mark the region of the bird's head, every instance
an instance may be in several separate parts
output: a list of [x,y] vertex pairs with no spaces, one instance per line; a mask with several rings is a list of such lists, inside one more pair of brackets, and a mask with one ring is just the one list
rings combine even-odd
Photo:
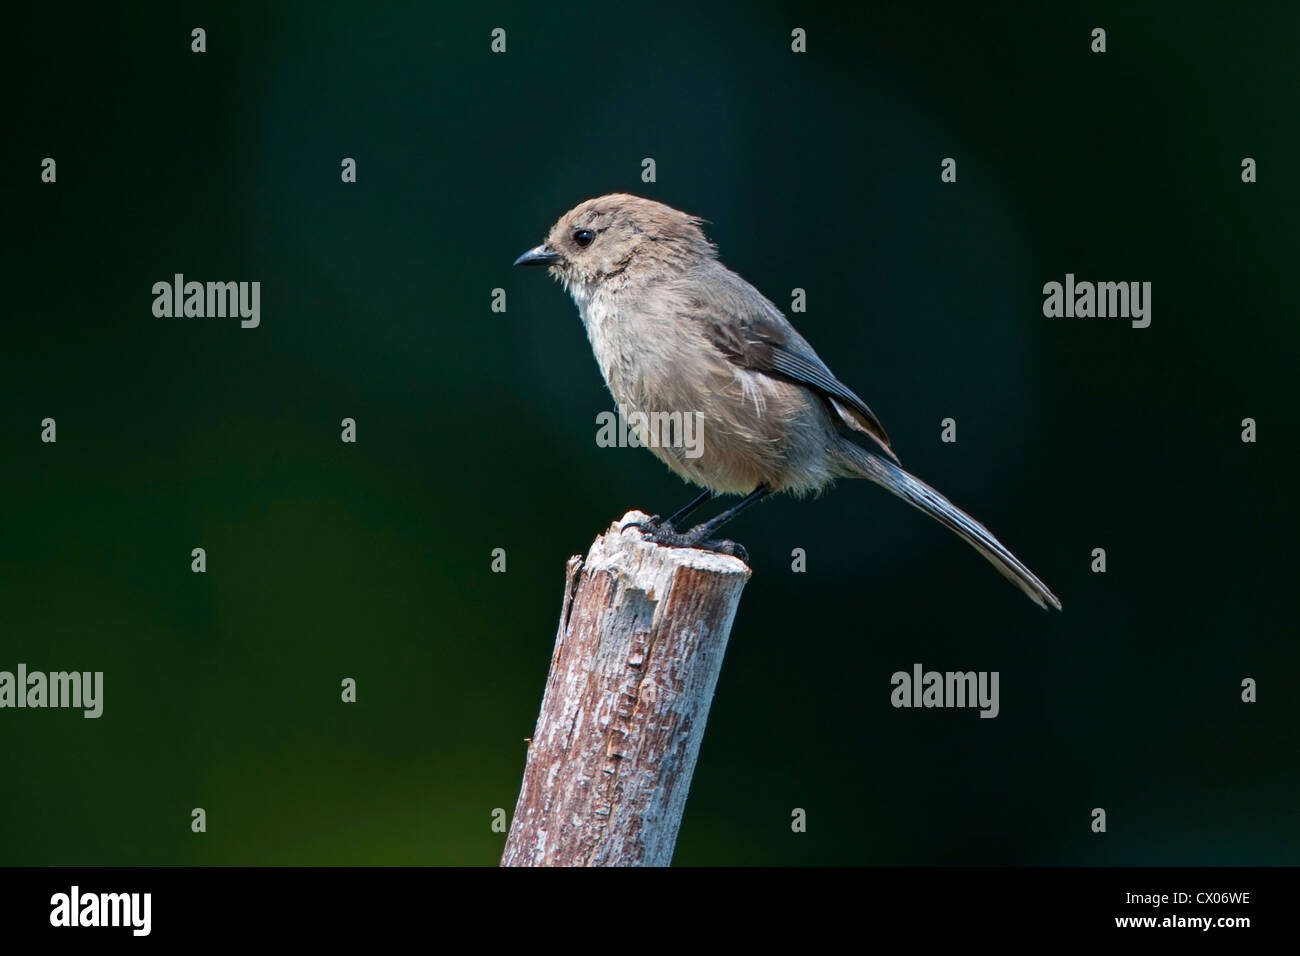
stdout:
[[645,276],[659,276],[689,269],[693,263],[716,256],[716,251],[701,229],[703,220],[654,201],[619,192],[587,200],[565,213],[553,226],[545,242],[520,256],[514,265],[546,267],[569,288],[589,292],[618,276],[628,282]]

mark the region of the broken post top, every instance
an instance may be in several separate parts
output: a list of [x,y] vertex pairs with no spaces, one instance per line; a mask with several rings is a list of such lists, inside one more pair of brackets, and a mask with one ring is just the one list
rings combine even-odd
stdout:
[[646,568],[645,559],[656,550],[671,552],[665,561],[656,561],[655,565],[657,569],[670,571],[674,568],[687,567],[700,571],[724,574],[742,574],[747,577],[753,572],[741,558],[696,548],[670,547],[647,540],[639,528],[628,526],[647,521],[652,517],[634,509],[613,523],[605,534],[598,537],[590,549],[585,564],[589,568],[607,569],[617,567],[626,572],[629,568],[627,559],[630,554],[639,560],[635,566],[639,569]]

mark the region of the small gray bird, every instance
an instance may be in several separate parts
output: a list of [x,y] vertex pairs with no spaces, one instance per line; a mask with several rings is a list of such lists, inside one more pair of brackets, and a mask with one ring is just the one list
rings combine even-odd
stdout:
[[[521,255],[514,264],[547,267],[573,297],[610,393],[628,413],[697,415],[703,426],[702,443],[690,450],[680,441],[642,442],[675,473],[706,490],[667,520],[656,517],[641,527],[649,538],[661,544],[744,554],[735,543],[713,539],[722,524],[773,492],[818,492],[839,477],[867,477],[928,514],[965,540],[1041,607],[1062,607],[1050,589],[977,521],[899,466],[884,428],[865,402],[839,380],[772,302],[717,260],[717,250],[701,230],[702,219],[630,194],[611,194],[583,202],[557,220],[545,243]],[[717,493],[746,496],[714,518],[681,533],[675,526]]]

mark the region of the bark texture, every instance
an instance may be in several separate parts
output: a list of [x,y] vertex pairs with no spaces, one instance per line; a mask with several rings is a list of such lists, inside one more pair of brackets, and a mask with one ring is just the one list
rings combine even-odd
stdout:
[[644,541],[639,530],[623,526],[647,517],[631,511],[594,542],[585,560],[575,556],[568,561],[562,610],[541,713],[527,755],[523,782],[502,860],[502,866],[574,866],[669,865],[734,616],[750,570],[740,559],[691,549],[667,548]]

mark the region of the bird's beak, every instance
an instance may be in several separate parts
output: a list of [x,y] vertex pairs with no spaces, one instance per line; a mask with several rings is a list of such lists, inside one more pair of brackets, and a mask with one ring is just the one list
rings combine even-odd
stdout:
[[559,262],[561,257],[544,244],[536,247],[524,253],[516,259],[513,265],[518,266],[550,266]]

